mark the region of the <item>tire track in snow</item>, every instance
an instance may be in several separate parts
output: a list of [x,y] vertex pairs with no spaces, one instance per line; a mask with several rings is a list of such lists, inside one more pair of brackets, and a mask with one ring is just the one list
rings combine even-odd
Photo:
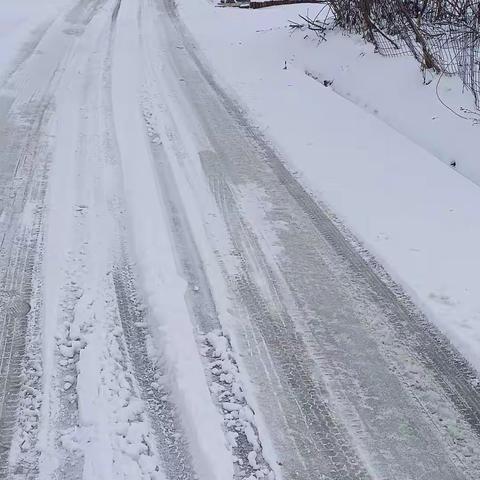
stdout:
[[[38,261],[38,250],[47,172],[49,160],[48,145],[40,138],[50,115],[48,96],[39,99],[35,98],[27,105],[14,102],[7,111],[4,118],[0,117],[0,137],[5,139],[4,147],[0,157],[2,161],[0,192],[1,203],[0,226],[1,243],[0,248],[0,309],[1,313],[0,330],[0,477],[5,479],[10,469],[9,460],[12,440],[17,443],[15,439],[19,426],[26,430],[21,448],[29,449],[28,436],[34,433],[35,418],[28,414],[17,419],[17,411],[38,400],[39,374],[38,365],[31,356],[30,348],[34,348],[37,324],[34,312],[30,313],[34,281],[33,277]],[[29,465],[17,466],[21,470],[34,468]],[[15,467],[15,454],[11,460]],[[27,345],[30,351],[25,357]],[[30,381],[24,382],[25,377]]]
[[[93,122],[96,116],[89,109],[89,103],[95,100],[95,87],[89,76],[89,70],[98,60],[98,54],[89,58],[89,54],[101,45],[101,15],[93,15],[85,21],[83,0],[66,15],[65,25],[70,25],[70,30],[62,28],[66,37],[73,28],[77,34],[65,63],[56,97],[55,119],[57,123],[55,134],[56,146],[49,187],[50,212],[47,218],[44,269],[45,280],[42,292],[44,323],[44,394],[41,413],[41,431],[42,453],[40,463],[40,478],[65,478],[73,480],[82,478],[85,462],[85,451],[80,435],[82,424],[79,408],[78,381],[80,358],[87,345],[87,339],[93,328],[93,320],[90,315],[94,297],[89,296],[86,287],[89,283],[92,214],[89,201],[92,195],[91,176],[88,169],[92,168],[91,147],[92,143],[98,144],[98,138],[89,138],[91,131],[90,114]],[[79,72],[87,72],[86,77],[80,76]],[[66,97],[70,97],[70,105],[66,104]]]
[[[40,340],[39,300],[36,294],[39,288],[39,266],[41,259],[41,229],[48,172],[51,158],[51,147],[48,137],[53,112],[52,93],[57,77],[53,72],[61,64],[65,51],[54,52],[50,59],[44,61],[45,69],[38,77],[39,85],[34,89],[29,81],[32,68],[39,62],[31,50],[10,75],[4,85],[7,89],[6,97],[0,96],[6,108],[0,113],[0,140],[4,146],[1,153],[2,167],[0,174],[0,224],[1,246],[0,262],[2,273],[3,321],[0,330],[3,348],[1,397],[5,400],[0,410],[1,473],[7,476],[7,470],[14,474],[33,475],[37,468],[37,453],[34,446],[38,430],[38,411],[41,394]],[[41,41],[46,41],[54,34],[52,26],[43,33]]]
[[[174,237],[175,253],[181,274],[187,281],[189,288],[186,294],[186,299],[197,335],[197,345],[204,358],[204,365],[212,397],[222,415],[226,438],[232,452],[235,464],[235,478],[242,479],[273,478],[273,471],[264,457],[253,412],[246,399],[237,364],[228,338],[223,332],[202,260],[194,239],[170,163],[175,156],[181,158],[186,157],[179,143],[179,133],[175,129],[171,118],[164,105],[156,105],[147,99],[153,97],[154,82],[152,82],[144,100],[144,112],[145,128],[150,141],[156,177],[168,217],[170,229]],[[163,129],[168,132],[162,141],[157,125],[163,125]],[[168,156],[163,144],[167,142],[170,146]],[[155,72],[151,66],[150,78],[154,79]],[[159,110],[160,114],[153,115]]]
[[[129,242],[132,238],[128,231],[129,223],[127,219],[128,213],[125,207],[125,193],[123,189],[123,172],[118,160],[120,156],[116,130],[113,118],[113,111],[111,85],[111,71],[105,84],[108,91],[108,103],[104,110],[107,129],[107,148],[112,154],[112,164],[119,187],[118,195],[111,205],[112,212],[116,219],[116,239],[118,251],[112,271],[112,276],[119,316],[125,341],[126,354],[129,356],[140,396],[145,406],[145,411],[152,428],[155,446],[161,461],[162,473],[167,479],[192,480],[197,478],[193,466],[188,444],[171,391],[171,387],[168,377],[168,365],[164,364],[161,351],[154,343],[149,333],[147,314],[136,282],[135,268],[130,259]],[[115,40],[117,19],[122,5],[122,0],[117,0],[112,15],[112,27],[110,35],[109,57],[108,61],[110,69]]]
[[[214,410],[201,367],[198,343],[194,343],[190,318],[182,292],[184,285],[172,260],[173,243],[170,239],[168,214],[164,211],[161,189],[155,179],[155,172],[151,171],[152,165],[145,127],[142,109],[129,98],[128,109],[117,105],[128,91],[137,91],[145,80],[142,63],[137,60],[151,45],[138,44],[138,37],[144,29],[143,19],[152,13],[152,5],[142,1],[131,5],[122,12],[124,1],[118,17],[118,27],[124,32],[117,48],[123,51],[128,50],[137,59],[131,67],[136,72],[130,76],[126,63],[117,56],[116,99],[115,110],[117,114],[115,122],[122,130],[131,125],[130,138],[134,137],[133,141],[127,142],[119,136],[119,143],[123,158],[127,184],[135,193],[130,192],[129,205],[137,234],[145,237],[137,240],[143,251],[135,251],[138,265],[137,270],[142,282],[141,286],[148,296],[147,301],[153,315],[152,322],[155,331],[161,330],[156,339],[160,347],[165,343],[165,355],[160,351],[161,358],[165,360],[165,365],[172,368],[174,373],[172,393],[182,414],[191,448],[194,464],[204,478],[227,478],[224,473],[231,477],[231,464],[227,465],[224,460],[226,456],[225,440],[217,423],[218,417]],[[138,158],[137,166],[141,173],[132,170],[131,158]],[[145,214],[146,219],[157,223],[153,226],[137,218]],[[153,88],[146,95],[154,95],[157,89]],[[208,426],[203,413],[209,418]],[[192,402],[192,394],[197,400]],[[171,281],[165,280],[166,275]]]
[[[346,478],[369,478],[349,443],[346,435],[334,419],[327,404],[317,394],[317,387],[309,379],[307,360],[301,351],[302,347],[294,333],[289,331],[295,329],[291,326],[284,336],[284,343],[299,344],[295,354],[290,355],[288,360],[282,358],[283,346],[278,346],[276,358],[284,363],[289,374],[288,379],[298,387],[298,397],[294,400],[302,405],[298,407],[309,413],[310,429],[313,433],[312,438],[303,438],[300,448],[310,452],[311,462],[307,460],[303,470],[320,477],[326,472],[342,480]],[[179,195],[175,190],[175,180],[169,169],[162,143],[166,145],[173,142],[178,135],[170,125],[170,131],[162,136],[149,124],[151,113],[148,109],[145,115],[147,123],[147,131],[152,137],[152,149],[156,154],[157,178],[165,198],[164,202],[171,218],[171,227],[177,239],[175,243],[179,251],[179,264],[185,264],[185,252],[181,252],[187,244],[187,254],[193,257],[195,250],[192,246],[191,233],[180,232],[185,226],[184,213],[179,213],[181,206]],[[249,313],[261,327],[262,334],[269,344],[276,343],[275,337],[268,333],[275,331],[280,335],[277,328],[278,316],[272,313],[250,276],[250,268],[242,255],[244,236],[232,228],[230,235],[237,252],[236,258],[240,260],[241,272],[237,279],[239,283],[231,285],[235,291],[239,289]],[[230,190],[225,182],[220,182],[212,189],[220,198],[219,205],[227,219],[227,223],[237,225],[240,218],[229,195]],[[185,276],[191,287],[198,285],[200,291],[194,293],[208,292],[208,282],[203,286],[204,273],[196,271],[197,276],[191,275],[192,265],[182,266]],[[201,152],[200,156],[208,177],[214,180],[220,176],[224,167],[210,162],[209,152]],[[190,70],[191,66],[187,58],[175,73],[188,81],[192,80]],[[166,30],[170,36],[170,48],[174,45],[184,45],[184,40],[172,31],[171,24]],[[219,360],[215,355],[209,361],[215,375],[214,384],[223,372],[218,372]],[[247,447],[240,456],[243,465],[249,465],[248,454],[253,452]],[[154,123],[160,125],[166,121],[164,105]],[[207,353],[219,355],[211,345],[207,343]],[[227,410],[238,408],[226,403],[226,414],[232,414]],[[229,143],[234,142],[235,134],[223,136],[229,139]],[[186,159],[177,146],[177,157]],[[323,458],[324,453],[327,458],[321,462],[313,457]],[[245,242],[256,243],[252,236]],[[241,227],[243,234],[249,229],[245,226]],[[148,85],[148,91],[155,87],[153,83]],[[249,252],[254,250],[254,246],[247,246]],[[199,261],[187,257],[187,262]],[[300,393],[300,383],[305,391]],[[318,470],[317,463],[324,463]],[[161,83],[157,76],[157,85]],[[250,445],[247,439],[244,445]],[[266,464],[267,472],[271,469]],[[174,146],[169,149],[176,151]],[[226,425],[231,420],[227,418]],[[276,370],[272,364],[271,369]]]
[[51,212],[48,218],[45,269],[46,283],[44,287],[45,305],[46,368],[45,373],[48,396],[42,407],[42,460],[40,466],[40,478],[89,479],[105,478],[150,480],[163,478],[157,457],[156,448],[126,346],[118,309],[112,275],[114,221],[109,210],[118,192],[111,178],[113,160],[108,145],[107,122],[104,117],[110,102],[110,92],[104,85],[110,74],[109,30],[114,4],[96,9],[75,44],[57,93],[57,149],[53,165],[50,189]]
[[[52,148],[49,136],[54,115],[53,93],[61,75],[61,68],[72,44],[71,40],[63,42],[64,35],[61,31],[64,20],[61,16],[44,27],[32,44],[18,59],[15,68],[9,73],[2,86],[7,88],[8,95],[16,94],[16,98],[1,97],[0,103],[6,104],[6,109],[0,113],[0,138],[3,144],[0,188],[1,214],[0,218],[2,281],[0,296],[3,318],[0,333],[2,349],[0,396],[3,400],[0,410],[0,477],[29,479],[38,477],[38,447],[39,417],[42,398],[42,364],[41,360],[42,324],[42,270],[43,230],[44,206]],[[57,40],[56,48],[42,59],[35,54],[39,49],[52,44],[53,39]]]
[[167,85],[162,80],[163,72],[159,52],[163,48],[173,48],[176,36],[164,44],[159,43],[160,36],[152,33],[151,23],[156,9],[154,2],[147,2],[140,18],[142,35],[141,40],[145,80],[142,107],[146,135],[149,139],[153,165],[156,176],[157,188],[160,193],[173,237],[174,252],[180,274],[187,281],[188,287],[185,297],[196,334],[197,347],[201,353],[212,398],[222,416],[225,435],[234,460],[234,479],[274,479],[274,474],[264,454],[256,423],[255,415],[246,398],[238,366],[229,340],[223,331],[202,259],[188,218],[172,167],[172,162],[185,167],[187,154],[182,143],[182,137],[168,108],[162,99],[167,92],[162,91],[162,85]]
[[[260,358],[264,357],[265,369],[273,372],[271,382],[276,385],[276,394],[285,397],[278,400],[278,408],[285,420],[278,420],[290,434],[291,449],[296,450],[303,461],[301,469],[297,465],[294,478],[302,478],[307,474],[321,478],[361,480],[371,478],[351,444],[347,430],[336,418],[329,404],[326,385],[314,375],[307,348],[287,307],[288,302],[283,301],[277,281],[266,260],[261,254],[260,245],[243,219],[233,192],[223,176],[218,157],[212,152],[202,152],[201,156],[205,171],[209,176],[211,187],[228,226],[234,247],[234,255],[240,261],[239,271],[231,279],[233,289],[237,291],[248,314],[253,321],[245,330],[252,329],[244,335],[252,340],[252,348]],[[260,272],[267,277],[267,292],[260,288],[252,277],[254,272]],[[266,345],[266,352],[256,345]]]
[[148,323],[145,310],[141,305],[131,267],[124,261],[114,269],[114,282],[117,301],[127,348],[141,393],[141,397],[145,404],[146,410],[154,431],[157,448],[162,462],[162,468],[167,478],[173,480],[194,480],[196,476],[193,467],[188,445],[174,400],[172,396],[168,376],[168,366],[162,365],[161,354],[153,342],[148,331]]

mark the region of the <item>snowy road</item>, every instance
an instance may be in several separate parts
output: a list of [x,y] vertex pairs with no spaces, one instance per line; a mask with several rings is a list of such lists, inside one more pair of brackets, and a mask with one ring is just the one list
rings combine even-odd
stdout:
[[480,470],[480,385],[474,372],[387,278],[379,266],[366,259],[349,243],[341,226],[337,226],[288,171],[273,148],[246,119],[239,104],[218,85],[170,0],[80,0],[47,28],[0,90],[0,272],[0,349],[0,477],[12,479],[192,479],[213,480],[267,478],[349,480],[359,479],[432,480],[476,479]]

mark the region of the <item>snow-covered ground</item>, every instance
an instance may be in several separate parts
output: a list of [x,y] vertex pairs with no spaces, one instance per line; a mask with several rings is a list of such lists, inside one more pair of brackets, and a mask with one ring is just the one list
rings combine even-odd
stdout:
[[[0,18],[17,28],[6,31],[1,48],[6,86],[1,91],[0,129],[2,186],[0,228],[3,234],[0,303],[5,317],[0,324],[0,442],[7,447],[0,450],[0,477],[27,478],[110,479],[223,479],[257,474],[266,479],[272,471],[264,459],[253,412],[246,399],[236,361],[218,322],[210,330],[193,324],[185,297],[190,287],[177,270],[176,260],[152,156],[165,114],[162,109],[162,78],[153,59],[162,53],[152,15],[158,13],[153,3],[137,24],[140,2],[101,1],[83,0],[45,5],[33,3],[0,9]],[[12,292],[11,309],[6,309],[5,291]]]
[[[450,132],[465,127],[465,143],[476,131],[443,115],[410,59],[382,60],[360,41],[334,33],[325,45],[289,34],[286,24],[307,6],[276,8],[257,12],[219,8],[199,0],[181,0],[181,12],[198,44],[185,32],[171,0],[95,0],[22,2],[0,3],[2,76],[9,79],[0,90],[0,310],[0,475],[9,479],[124,480],[253,480],[331,478],[346,480],[411,479],[465,480],[480,469],[480,390],[477,375],[400,295],[394,295],[344,237],[350,229],[478,367],[475,276],[480,229],[474,208],[480,198],[479,187],[431,155],[439,125]],[[386,85],[416,92],[408,102],[429,118],[429,135],[410,138],[421,129],[397,112]],[[333,88],[324,88],[322,79],[334,79]],[[328,208],[337,228],[315,198]],[[408,69],[408,78],[394,72]]]
[[[321,202],[325,203],[412,297],[462,352],[480,369],[480,284],[477,279],[480,268],[480,217],[477,209],[480,204],[480,165],[478,161],[479,126],[455,116],[439,103],[435,93],[437,78],[425,86],[418,64],[411,58],[385,58],[373,52],[373,47],[357,37],[335,32],[329,33],[327,42],[320,44],[312,33],[290,33],[288,19],[298,21],[298,14],[314,13],[318,7],[304,5],[284,6],[252,11],[243,9],[215,8],[210,3],[197,0],[179,0],[181,15],[221,80],[234,90],[248,114],[274,144],[290,167]],[[441,78],[439,92],[443,101],[460,113],[460,107],[474,108],[470,94],[462,92],[461,82],[455,78]],[[332,87],[324,88],[322,80],[333,80]],[[458,163],[455,171],[449,165],[453,159]]]
[[57,13],[66,5],[73,2],[70,0],[0,0],[0,84],[5,75],[14,68],[15,65],[32,49],[42,33],[52,21]]

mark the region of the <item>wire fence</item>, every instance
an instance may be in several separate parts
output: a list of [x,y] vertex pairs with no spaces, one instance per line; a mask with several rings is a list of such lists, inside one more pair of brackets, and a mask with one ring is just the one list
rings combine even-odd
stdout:
[[[351,32],[362,34],[367,40],[372,42],[380,54],[388,56],[413,55],[421,64],[423,69],[432,69],[439,73],[460,76],[465,87],[473,94],[476,106],[480,108],[480,0],[325,0],[324,4],[333,18],[335,24]],[[321,31],[328,26],[317,18],[308,20],[311,28]]]

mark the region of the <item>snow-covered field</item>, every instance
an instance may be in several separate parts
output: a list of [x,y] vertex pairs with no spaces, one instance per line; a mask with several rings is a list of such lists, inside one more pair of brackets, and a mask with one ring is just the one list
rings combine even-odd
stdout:
[[[320,44],[312,32],[290,33],[289,20],[299,21],[298,14],[309,12],[314,17],[316,5],[292,5],[252,11],[239,9],[217,8],[199,0],[179,0],[181,14],[220,78],[234,90],[252,118],[280,152],[290,167],[307,186],[382,264],[391,275],[468,358],[480,369],[480,256],[477,249],[480,244],[480,164],[478,160],[479,126],[455,116],[439,103],[435,91],[438,77],[426,77],[433,81],[426,87],[417,62],[409,57],[383,58],[360,38],[336,32],[329,33],[327,42]],[[473,109],[473,100],[469,93],[463,93],[460,79],[443,77],[439,85],[439,93],[444,102],[460,113],[460,107]],[[323,87],[323,80],[334,81],[330,88]],[[454,159],[458,163],[455,171],[449,165]]]

